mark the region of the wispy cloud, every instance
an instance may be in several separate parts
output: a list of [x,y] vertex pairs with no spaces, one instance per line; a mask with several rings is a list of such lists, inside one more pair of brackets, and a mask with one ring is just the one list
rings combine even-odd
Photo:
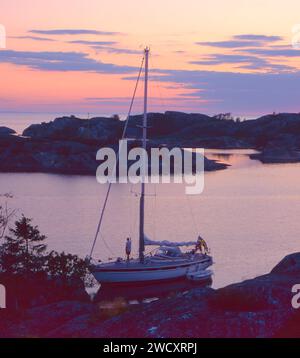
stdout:
[[213,47],[220,48],[228,48],[232,49],[233,48],[252,47],[256,47],[261,46],[261,42],[257,41],[248,41],[230,40],[225,40],[225,41],[205,42],[196,42],[197,45]]
[[283,48],[278,48],[274,47],[276,48],[261,48],[247,49],[246,52],[249,53],[263,56],[274,57],[300,57],[300,50],[287,47]]
[[[228,40],[224,41],[206,42],[196,43],[216,48],[220,48],[221,53],[215,53],[208,55],[201,59],[192,61],[189,63],[198,65],[215,66],[225,64],[235,65],[232,69],[243,69],[278,73],[276,72],[297,71],[297,67],[294,67],[288,63],[276,63],[276,57],[280,57],[279,61],[286,60],[290,57],[300,57],[300,52],[278,42],[283,40],[283,38],[279,36],[274,36],[251,34],[241,34],[233,36]],[[223,53],[224,49],[226,49],[226,53]]]
[[231,49],[236,48],[259,47],[264,46],[268,43],[271,43],[276,42],[282,40],[282,38],[278,36],[255,35],[249,34],[245,34],[243,35],[236,35],[231,38],[232,39],[222,41],[202,42],[196,42],[197,45],[213,47],[220,48],[227,48]]
[[217,112],[226,111],[235,111],[241,113],[245,112],[248,113],[254,110],[258,112],[285,110],[289,110],[299,108],[300,78],[300,71],[295,72],[267,73],[251,73],[229,72],[203,71],[175,70],[156,70],[157,74],[154,80],[166,83],[172,83],[185,84],[185,88],[189,90],[189,94],[206,101],[206,110]]
[[[127,103],[133,98],[129,97],[86,97],[88,98],[84,98],[84,100],[94,102],[113,101],[123,101]],[[163,99],[167,101],[174,100],[178,97],[166,97],[167,98]],[[151,96],[152,101],[154,99],[161,100],[161,97],[157,97]],[[144,97],[136,97],[136,99],[144,101]],[[188,98],[190,98],[185,94],[184,96]],[[193,95],[190,99],[192,99]]]
[[138,50],[122,48],[110,46],[93,46],[91,47],[99,52],[107,52],[116,54],[120,54],[137,55],[141,55],[142,51],[143,50]]
[[123,48],[116,46],[119,43],[115,41],[100,41],[80,40],[74,40],[70,41],[67,41],[67,43],[78,45],[85,45],[98,52],[105,52],[117,54],[135,55],[139,55],[143,52],[141,50],[137,50],[125,48]]
[[26,39],[36,41],[42,41],[51,42],[56,41],[55,39],[43,37],[35,36],[10,36],[10,38],[19,39]]
[[211,54],[213,55],[206,56],[206,58],[202,60],[190,61],[190,64],[203,65],[208,65],[210,66],[226,64],[234,64],[241,65],[237,67],[241,69],[241,68],[254,70],[275,71],[290,71],[295,70],[295,68],[287,65],[280,64],[276,64],[264,58],[251,55],[231,54]]
[[[84,98],[85,103],[90,107],[97,106],[107,106],[111,111],[111,108],[122,108],[123,110],[128,108],[132,97],[93,97],[91,98]],[[174,107],[182,108],[190,103],[196,102],[198,103],[203,101],[195,96],[188,96],[184,93],[180,98],[176,97],[168,97],[164,98],[164,103],[167,104],[167,103]],[[154,109],[161,110],[161,97],[156,97],[152,96],[148,99],[151,105],[152,112]],[[135,108],[140,110],[142,103],[143,105],[144,98],[142,97],[135,97]]]
[[80,40],[74,40],[70,41],[66,41],[69,43],[74,44],[86,45],[95,50],[98,52],[105,52],[117,54],[141,54],[142,51],[133,49],[121,48],[117,46],[118,42],[112,41],[100,41]]
[[108,35],[112,36],[116,35],[120,35],[122,33],[117,32],[105,31],[89,29],[53,29],[43,30],[37,29],[33,29],[29,31],[30,33],[48,35]]
[[283,38],[279,36],[271,36],[263,35],[247,34],[244,34],[240,35],[235,35],[234,38],[238,40],[258,41],[263,42],[276,42],[282,40],[283,40]]
[[97,73],[120,74],[131,73],[137,71],[138,69],[134,67],[116,65],[114,64],[101,62],[89,57],[88,54],[80,52],[42,52],[24,51],[4,50],[0,52],[0,62],[4,63],[8,63],[25,66],[36,70],[49,71],[59,71],[63,72],[72,71],[93,72]]
[[114,45],[118,43],[114,41],[98,41],[80,40],[71,40],[73,41],[68,41],[68,43],[77,44],[87,45],[90,46],[94,45],[95,46],[110,45]]
[[266,60],[258,58],[254,56],[249,55],[229,54],[213,54],[206,56],[205,60],[192,61],[188,62],[192,64],[205,65],[217,65],[226,63],[227,64],[248,63],[257,62],[261,64],[265,64]]

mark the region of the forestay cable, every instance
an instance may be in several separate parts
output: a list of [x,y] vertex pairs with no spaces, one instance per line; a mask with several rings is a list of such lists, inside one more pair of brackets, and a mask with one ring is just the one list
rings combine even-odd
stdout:
[[[112,185],[112,183],[110,182],[107,190],[100,217],[95,236],[89,257],[91,258],[94,250],[101,227],[104,215]],[[127,129],[129,120],[132,110],[137,90],[142,71],[145,58],[144,55],[142,61],[140,68],[136,82],[133,94],[128,113],[125,123],[122,135],[122,141],[125,137],[125,136]],[[117,166],[119,162],[119,152],[118,152],[114,169],[114,173],[115,173]]]

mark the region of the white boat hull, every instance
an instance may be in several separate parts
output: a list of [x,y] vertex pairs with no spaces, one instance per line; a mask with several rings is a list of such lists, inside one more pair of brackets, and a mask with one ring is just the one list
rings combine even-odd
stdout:
[[176,279],[185,277],[190,273],[199,271],[204,270],[212,264],[211,258],[206,258],[208,259],[196,262],[168,265],[171,267],[158,267],[153,266],[153,267],[145,265],[145,267],[131,268],[129,263],[127,268],[119,268],[109,269],[101,266],[101,265],[94,267],[91,271],[96,280],[101,283],[126,283],[159,281]]

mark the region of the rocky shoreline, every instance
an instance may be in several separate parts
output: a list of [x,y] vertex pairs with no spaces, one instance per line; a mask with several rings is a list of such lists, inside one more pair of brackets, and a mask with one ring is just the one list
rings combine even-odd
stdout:
[[261,161],[261,162],[266,164],[287,163],[296,163],[300,162],[300,150],[296,149],[290,149],[279,147],[266,147],[259,153],[251,154],[250,157],[252,159]]
[[[105,146],[116,148],[122,132],[124,124],[118,117],[83,119],[72,116],[59,118],[51,122],[32,125],[25,129],[22,135],[16,135],[13,130],[5,127],[0,127],[0,172],[39,172],[69,174],[94,175],[97,167],[96,151]],[[252,159],[259,160],[266,163],[300,162],[300,114],[286,113],[269,115],[256,119],[239,122],[232,119],[225,119],[219,116],[211,117],[201,114],[190,114],[178,112],[149,113],[149,148],[163,146],[170,148],[177,146],[182,148],[195,147],[227,149],[256,149],[261,153],[250,155]],[[130,146],[138,146],[141,133],[139,126],[142,122],[142,116],[134,116],[130,118],[127,137],[131,138]],[[227,169],[225,164],[205,159],[205,170],[209,171],[214,170]]]
[[[39,125],[33,125],[26,129],[21,136],[16,135],[8,128],[3,128],[0,132],[0,172],[37,172],[76,175],[95,175],[97,168],[101,162],[96,162],[96,153],[102,147],[110,147],[117,150],[124,122],[117,119],[107,118],[96,118],[89,121],[72,117],[64,117],[56,119],[52,122]],[[205,171],[210,171],[226,169],[228,165],[204,158]],[[156,147],[160,145],[156,140],[152,139],[149,142],[149,149]],[[131,140],[130,144],[131,148],[140,145],[137,140]],[[129,131],[134,138],[139,138],[139,132],[134,135],[130,129]],[[166,145],[172,149],[172,145]]]
[[0,337],[91,337],[128,338],[133,337],[166,338],[177,337],[192,338],[213,337],[217,338],[290,337],[300,337],[300,311],[293,308],[291,302],[293,295],[291,290],[294,285],[300,283],[300,253],[295,253],[286,257],[268,274],[256,278],[215,290],[210,288],[199,288],[195,287],[188,291],[161,299],[152,303],[129,306],[125,307],[119,297],[117,305],[112,308],[106,304],[69,300],[31,308],[23,311],[15,315],[4,310],[0,311]]

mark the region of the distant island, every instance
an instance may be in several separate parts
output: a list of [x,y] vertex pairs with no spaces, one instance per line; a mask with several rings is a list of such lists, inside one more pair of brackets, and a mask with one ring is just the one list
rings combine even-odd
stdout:
[[[255,149],[260,152],[249,156],[264,163],[277,163],[300,162],[300,113],[284,113],[267,115],[256,119],[243,121],[234,119],[225,115],[219,115],[212,117],[202,114],[175,112],[169,112],[162,113],[149,113],[149,147],[157,147],[161,146],[186,148],[191,147],[225,149]],[[12,129],[5,127],[0,127],[0,172],[46,172],[53,173],[94,175],[97,167],[96,153],[99,148],[106,146],[117,147],[124,125],[124,121],[120,120],[118,116],[92,118],[88,120],[72,116],[58,118],[48,123],[34,124],[25,129],[21,135],[17,135]],[[137,115],[130,118],[127,135],[131,140],[131,146],[139,145],[138,139],[141,135],[141,131],[142,115]],[[205,159],[205,170],[209,171],[227,168],[225,164]]]

